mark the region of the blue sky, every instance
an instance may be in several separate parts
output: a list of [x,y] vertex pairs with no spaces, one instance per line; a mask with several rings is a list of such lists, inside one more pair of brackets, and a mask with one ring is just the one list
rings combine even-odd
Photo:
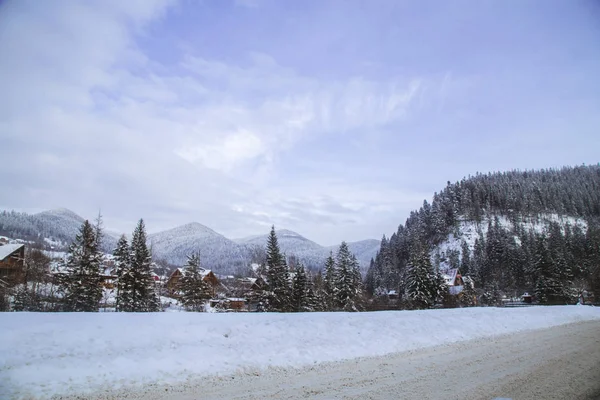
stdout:
[[65,207],[91,219],[101,208],[107,227],[128,233],[138,218],[144,217],[150,232],[197,220],[231,238],[266,232],[271,224],[298,232],[324,245],[388,235],[416,208],[451,181],[479,172],[597,163],[600,146],[600,5],[595,1],[558,0],[460,1],[325,1],[215,0],[59,1],[2,1],[0,7],[0,108],[0,158],[2,163],[0,207],[30,211]]

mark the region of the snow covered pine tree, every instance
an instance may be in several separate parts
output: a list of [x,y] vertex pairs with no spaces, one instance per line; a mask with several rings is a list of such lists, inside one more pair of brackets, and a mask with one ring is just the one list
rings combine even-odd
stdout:
[[100,269],[101,265],[102,255],[98,248],[98,244],[94,227],[86,220],[82,225],[78,234],[73,242],[70,246],[66,259],[63,264],[64,273],[59,276],[60,284],[60,289],[63,295],[63,302],[65,311],[76,311],[97,312],[99,309],[99,303],[102,296],[102,291]]
[[267,243],[267,274],[269,291],[267,309],[269,311],[275,311],[284,312],[290,310],[290,290],[289,277],[287,265],[284,256],[281,254],[274,226],[273,225]]
[[[130,268],[121,279],[131,280],[125,284],[130,288],[126,298],[123,298],[120,304],[121,311],[142,312],[160,311],[160,303],[156,291],[155,283],[152,275],[151,266],[151,256],[146,244],[146,234],[143,219],[140,219],[133,233],[132,238],[130,252]],[[127,298],[127,302],[123,301]]]
[[210,299],[211,295],[209,286],[203,279],[201,271],[199,254],[196,253],[189,256],[186,264],[183,269],[183,275],[178,283],[178,287],[181,297],[181,301],[188,311],[203,311],[206,300]]

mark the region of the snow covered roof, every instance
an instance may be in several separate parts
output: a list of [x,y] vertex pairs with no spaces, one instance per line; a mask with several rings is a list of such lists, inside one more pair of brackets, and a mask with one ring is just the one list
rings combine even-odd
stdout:
[[4,259],[5,259],[13,253],[17,251],[22,247],[25,245],[21,244],[6,244],[1,246],[0,247],[0,261],[4,261]]
[[458,269],[454,268],[456,269],[448,269],[444,275],[443,273],[443,277],[447,286],[454,286],[456,278],[458,271]]
[[[202,277],[206,277],[208,275],[213,271],[206,269],[200,267],[199,270],[199,272]],[[175,270],[177,270],[183,275],[185,275],[186,269],[185,267],[180,267]]]

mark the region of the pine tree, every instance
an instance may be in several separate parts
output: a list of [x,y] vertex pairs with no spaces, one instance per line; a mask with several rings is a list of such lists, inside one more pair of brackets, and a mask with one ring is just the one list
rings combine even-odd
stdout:
[[416,251],[411,259],[407,282],[407,296],[416,308],[430,308],[433,306],[443,290],[444,285],[440,275],[433,268],[427,251],[422,248]]
[[151,266],[151,256],[146,243],[146,235],[144,222],[141,218],[132,235],[130,258],[131,266],[126,279],[130,279],[131,289],[130,304],[121,303],[121,307],[123,311],[144,312],[159,311],[160,307],[160,303],[156,292],[155,283],[152,275]]
[[360,287],[361,281],[359,266],[355,256],[350,251],[346,242],[342,242],[336,255],[336,260],[335,295],[337,306],[340,309],[347,311],[358,311],[359,307],[358,301],[361,289]]
[[116,311],[131,310],[133,301],[132,298],[134,283],[133,282],[133,275],[131,269],[131,253],[129,245],[125,235],[122,235],[119,240],[116,248],[113,252],[116,278]]
[[66,311],[85,311],[89,312],[98,311],[99,307],[99,303],[102,297],[102,291],[100,270],[102,255],[97,247],[96,235],[91,224],[86,220],[81,227],[73,243],[70,245],[66,260],[63,265],[65,272],[60,278],[60,286],[63,297],[64,307]]
[[306,297],[304,307],[304,311],[320,311],[319,302],[315,289],[314,279],[309,270],[307,273],[307,280]]
[[103,226],[103,221],[102,216],[100,211],[99,211],[95,221],[94,230],[96,242],[95,244],[97,249],[100,251],[102,248],[102,244],[104,235]]
[[269,290],[268,299],[267,310],[283,312],[290,310],[290,288],[288,272],[286,261],[280,251],[274,226],[273,225],[267,243],[267,274]]
[[186,308],[191,311],[203,311],[205,303],[211,297],[209,285],[204,281],[200,264],[199,254],[194,254],[188,257],[187,263],[183,269],[183,276],[179,282],[179,291],[181,294],[181,301]]
[[304,266],[300,264],[296,269],[292,284],[292,294],[291,305],[292,311],[298,312],[303,311],[307,311],[308,305],[308,282]]
[[543,304],[566,304],[568,297],[564,285],[560,278],[560,274],[556,265],[551,258],[547,242],[545,236],[542,236],[538,239],[536,255],[537,260],[535,266],[535,270],[537,278],[536,283],[535,292],[537,300]]
[[467,275],[470,273],[471,265],[471,255],[469,247],[466,241],[463,240],[461,244],[461,258],[460,269],[463,275]]
[[15,289],[12,307],[12,311],[37,311],[33,307],[34,300],[31,297],[31,293],[27,289],[27,285],[19,285]]
[[337,277],[335,261],[333,255],[332,250],[325,262],[324,270],[323,283],[323,292],[324,306],[325,310],[330,311],[334,309],[336,302],[336,297],[337,293],[336,288],[336,283]]

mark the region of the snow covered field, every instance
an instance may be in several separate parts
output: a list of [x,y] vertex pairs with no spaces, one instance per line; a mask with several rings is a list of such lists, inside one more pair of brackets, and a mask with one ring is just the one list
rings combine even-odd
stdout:
[[141,386],[146,383],[169,384],[185,381],[198,376],[250,372],[261,368],[303,366],[325,361],[333,361],[366,356],[375,356],[447,343],[600,318],[600,309],[586,306],[561,306],[506,309],[490,308],[364,313],[241,314],[185,313],[122,314],[108,313],[4,313],[0,315],[0,398],[47,398],[53,395],[91,393],[102,389]]

